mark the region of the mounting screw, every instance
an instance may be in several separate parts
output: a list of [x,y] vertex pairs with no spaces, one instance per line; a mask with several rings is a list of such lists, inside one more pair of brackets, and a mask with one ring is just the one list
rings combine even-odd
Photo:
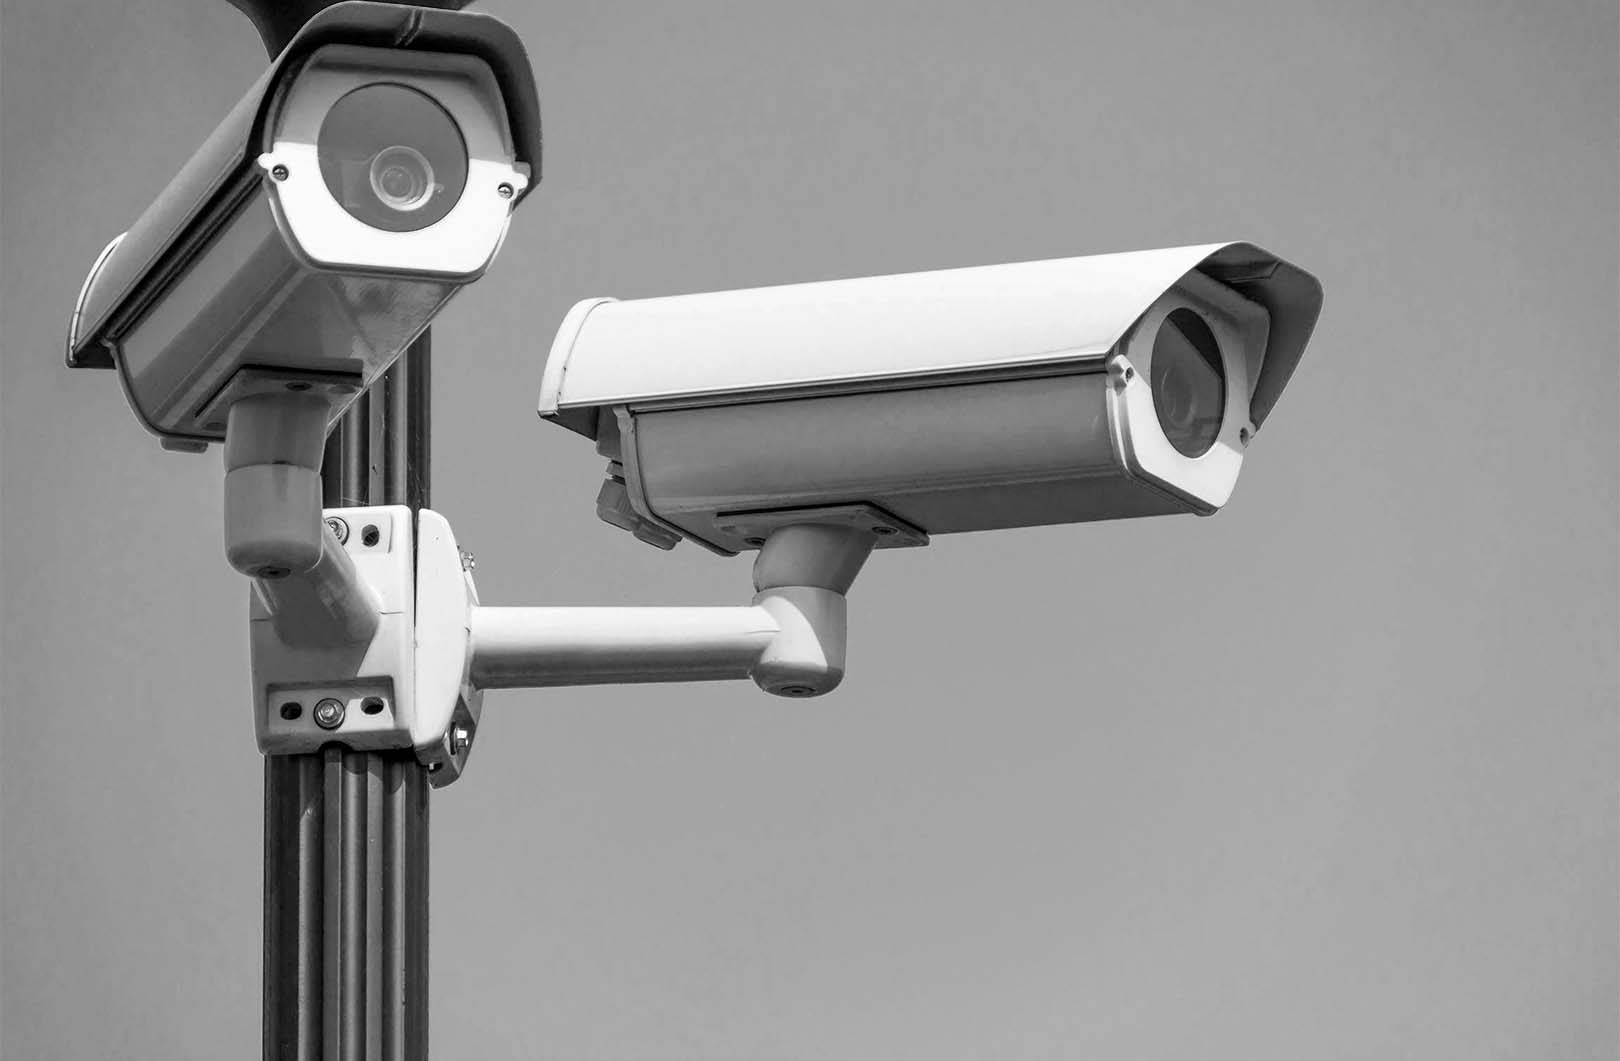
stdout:
[[274,180],[279,181],[285,181],[291,173],[285,164],[275,164],[271,170],[271,175]]
[[512,184],[504,182],[497,186],[497,194],[503,199],[510,199],[515,195],[515,190]]
[[458,725],[452,728],[450,736],[451,749],[453,754],[459,754],[467,750],[470,745],[471,737],[471,732],[466,726]]
[[314,708],[313,716],[316,723],[319,727],[329,730],[337,728],[343,723],[345,714],[345,705],[335,698],[326,698],[319,701]]
[[334,516],[325,518],[325,522],[340,544],[346,544],[350,531],[347,522],[339,517]]
[[473,554],[465,550],[460,550],[460,562],[462,570],[470,572],[475,570],[476,566],[476,560]]

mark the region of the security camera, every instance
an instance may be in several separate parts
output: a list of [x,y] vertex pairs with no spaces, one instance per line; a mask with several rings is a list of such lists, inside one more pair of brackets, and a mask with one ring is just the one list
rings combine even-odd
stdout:
[[509,27],[486,15],[348,1],[315,14],[131,229],[102,251],[83,287],[71,321],[67,358],[70,367],[117,368],[136,416],[170,448],[195,449],[224,439],[232,407],[248,398],[290,390],[321,400],[328,424],[403,351],[458,289],[481,275],[501,245],[512,209],[539,174],[540,150],[537,94],[523,47]]
[[685,538],[724,555],[761,546],[780,527],[832,523],[871,532],[878,546],[921,545],[935,534],[1182,513],[1211,514],[1228,502],[1247,450],[1303,353],[1321,307],[1321,285],[1307,272],[1249,243],[1231,243],[629,301],[594,299],[574,305],[561,326],[545,367],[539,412],[591,439],[611,462],[598,507],[603,518],[664,549]]

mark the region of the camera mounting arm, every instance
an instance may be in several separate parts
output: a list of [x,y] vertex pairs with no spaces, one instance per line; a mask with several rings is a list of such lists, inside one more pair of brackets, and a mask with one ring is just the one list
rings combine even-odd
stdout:
[[284,390],[247,396],[229,407],[225,447],[224,515],[226,555],[233,568],[255,579],[257,593],[279,637],[289,645],[353,644],[370,641],[379,623],[380,603],[323,517],[319,474],[330,409],[327,399],[314,390]]
[[766,537],[754,568],[755,597],[749,605],[729,607],[482,607],[467,556],[445,518],[437,512],[393,506],[318,510],[312,480],[322,423],[315,404],[278,395],[238,402],[231,415],[226,492],[227,547],[233,566],[257,578],[249,620],[257,736],[266,754],[312,751],[334,740],[359,748],[411,747],[436,788],[460,777],[480,723],[484,690],[751,678],[765,691],[788,697],[811,697],[834,690],[845,673],[846,593],[879,537],[868,527],[811,523],[781,525]]
[[468,655],[471,684],[483,689],[752,678],[765,691],[788,697],[810,697],[831,691],[843,678],[847,626],[846,593],[877,540],[869,530],[845,526],[798,524],[779,528],[762,546],[754,568],[755,597],[751,605],[731,607],[572,608],[568,607],[471,607],[469,619]]

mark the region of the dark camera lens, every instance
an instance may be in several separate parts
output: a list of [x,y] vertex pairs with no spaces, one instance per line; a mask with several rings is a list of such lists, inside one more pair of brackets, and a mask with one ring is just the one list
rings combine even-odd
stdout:
[[369,168],[369,177],[371,189],[378,199],[390,208],[404,212],[416,210],[431,201],[434,189],[432,166],[421,153],[408,146],[396,145],[383,150],[374,157]]
[[1187,308],[1173,310],[1161,325],[1153,345],[1150,380],[1157,416],[1166,436],[1177,451],[1192,459],[1204,455],[1218,438],[1225,410],[1225,372],[1218,343],[1201,317]]
[[421,230],[444,218],[458,202],[466,183],[468,161],[464,142],[454,120],[438,103],[420,91],[396,83],[377,83],[357,89],[340,98],[325,118],[318,137],[319,162],[327,188],[348,213],[367,224],[386,231],[401,232]]

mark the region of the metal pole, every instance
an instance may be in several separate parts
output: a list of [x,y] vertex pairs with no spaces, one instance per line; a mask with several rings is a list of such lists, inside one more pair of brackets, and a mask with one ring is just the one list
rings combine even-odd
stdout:
[[[427,1057],[428,1003],[429,791],[425,770],[410,752],[356,752],[333,743],[315,755],[267,756],[265,770],[264,984],[263,1055],[266,1059],[419,1059]],[[370,392],[357,401],[328,440],[322,478],[325,505],[406,504],[415,509],[428,505],[430,341],[425,333]]]
[[[317,754],[266,757],[264,800],[264,889],[263,1056],[267,1059],[422,1059],[428,1055],[428,782],[412,752],[360,753],[332,743]],[[378,384],[356,402],[327,441],[322,470],[323,506],[405,504],[415,510],[429,505],[431,343],[425,331]],[[271,57],[277,55],[306,21],[336,0],[227,0],[251,19]],[[419,6],[459,10],[471,0],[409,0]]]

